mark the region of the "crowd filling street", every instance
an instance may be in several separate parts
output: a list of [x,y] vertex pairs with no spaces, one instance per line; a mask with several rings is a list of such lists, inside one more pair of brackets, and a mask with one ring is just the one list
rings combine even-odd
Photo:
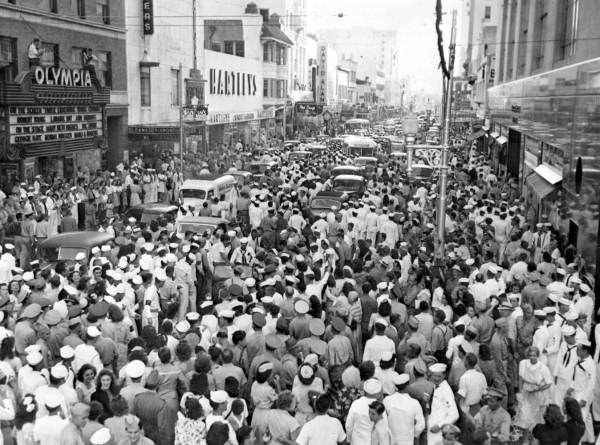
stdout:
[[[309,212],[312,198],[332,187],[331,169],[353,162],[335,146],[308,158],[294,158],[282,147],[247,154],[241,145],[181,160],[168,154],[155,161],[137,157],[111,171],[78,170],[73,178],[37,176],[32,183],[16,183],[0,196],[0,444],[11,445],[225,445],[426,445],[538,443],[542,445],[596,443],[595,422],[600,422],[599,339],[593,280],[587,265],[560,231],[554,214],[536,216],[526,205],[516,179],[497,177],[486,157],[458,131],[450,153],[443,258],[438,239],[438,176],[411,178],[405,165],[385,153],[364,174],[366,186],[316,214]],[[238,184],[231,199],[215,199],[198,208],[181,204],[179,191],[185,179],[243,171],[252,160],[273,163],[273,167]],[[39,246],[61,233],[110,233],[107,241],[68,260],[47,261]],[[176,216],[142,221],[126,211],[150,203],[179,204]],[[177,230],[177,220],[187,215],[220,217],[227,221],[208,231]]]

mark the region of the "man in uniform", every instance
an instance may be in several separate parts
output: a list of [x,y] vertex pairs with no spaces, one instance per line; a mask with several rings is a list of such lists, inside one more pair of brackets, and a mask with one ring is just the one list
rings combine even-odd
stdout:
[[434,384],[434,389],[431,398],[431,409],[428,421],[428,427],[427,444],[435,444],[442,441],[441,429],[445,424],[453,424],[458,420],[459,415],[452,389],[445,379],[445,375],[447,367],[445,364],[436,363],[428,367],[431,374],[431,380]]
[[487,405],[482,407],[474,419],[476,428],[482,428],[491,436],[493,440],[499,443],[504,443],[509,440],[510,432],[511,418],[509,414],[502,406],[502,401],[506,396],[505,392],[496,388],[488,388],[487,393]]
[[394,377],[394,382],[397,392],[384,398],[383,403],[385,407],[394,445],[413,445],[415,440],[418,439],[425,427],[425,422],[421,406],[418,401],[410,396],[407,392],[410,378],[408,374],[404,373]]

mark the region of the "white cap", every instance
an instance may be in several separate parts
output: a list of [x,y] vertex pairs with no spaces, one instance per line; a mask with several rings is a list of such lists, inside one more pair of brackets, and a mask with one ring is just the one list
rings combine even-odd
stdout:
[[561,332],[563,336],[571,336],[575,334],[576,330],[572,325],[565,325],[561,328]]
[[126,373],[129,378],[136,379],[142,377],[145,372],[146,368],[145,364],[139,360],[134,360],[126,365]]
[[583,282],[580,286],[580,291],[587,294],[587,292],[588,294],[591,290],[590,286],[584,283]]
[[294,304],[294,308],[297,313],[302,314],[306,314],[309,310],[309,303],[302,299],[298,299]]
[[387,327],[389,326],[389,324],[386,320],[382,318],[377,318],[374,323],[377,324]]
[[363,388],[366,394],[371,395],[377,394],[381,392],[382,390],[382,386],[380,381],[374,378],[373,378],[366,380],[363,385]]
[[214,403],[219,404],[226,403],[228,399],[228,393],[223,390],[218,390],[214,391],[210,391],[210,400]]
[[56,379],[62,379],[67,377],[68,375],[68,369],[62,363],[58,363],[52,367],[50,371],[51,376]]
[[465,260],[465,264],[468,266],[470,266],[474,264],[475,262],[476,261],[472,258],[467,258],[469,259]]
[[109,245],[102,245],[101,247],[101,251],[104,252],[110,252],[111,249]]
[[180,320],[175,326],[175,328],[178,332],[183,333],[185,333],[189,331],[191,327],[188,321],[184,320]]
[[93,445],[107,445],[112,442],[112,437],[109,428],[103,427],[96,431],[90,438],[90,443]]
[[177,261],[177,257],[176,255],[172,253],[169,253],[165,255],[165,261],[168,263],[176,263]]
[[441,363],[435,363],[429,366],[429,371],[433,373],[442,373],[446,372],[447,367],[445,364]]
[[75,256],[75,261],[81,261],[85,260],[85,253],[83,252],[78,252]]
[[576,340],[576,342],[578,345],[587,346],[587,347],[591,346],[591,343],[589,339],[585,338],[580,338]]
[[24,273],[23,274],[23,281],[29,281],[34,280],[35,276],[33,272],[32,271],[28,271]]
[[60,347],[60,357],[65,360],[67,360],[73,358],[75,354],[74,350],[71,346],[67,345]]
[[43,358],[42,354],[39,352],[33,352],[26,355],[26,359],[27,363],[31,366],[35,366],[42,362]]
[[393,377],[393,383],[396,385],[401,385],[405,384],[409,382],[410,378],[409,374],[403,373],[404,374],[400,374]]
[[157,269],[155,273],[155,279],[161,281],[166,281],[167,277],[166,272],[162,269]]
[[94,327],[93,325],[88,327],[86,332],[88,337],[95,338],[101,335],[101,333],[99,329],[95,326]]
[[100,252],[100,248],[98,246],[94,246],[91,250],[92,255],[93,254],[98,253]]
[[244,280],[244,284],[248,287],[254,287],[256,283],[256,281],[254,278],[250,277]]
[[381,361],[388,362],[393,359],[393,353],[390,351],[383,351],[381,355]]

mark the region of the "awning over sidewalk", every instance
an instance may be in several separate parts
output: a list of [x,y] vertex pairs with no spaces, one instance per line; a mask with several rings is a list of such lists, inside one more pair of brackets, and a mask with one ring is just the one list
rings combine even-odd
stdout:
[[503,144],[507,143],[508,139],[504,136],[501,136],[497,138],[496,141],[499,145],[503,145]]
[[545,179],[539,174],[534,171],[526,178],[526,182],[534,191],[541,200],[550,194],[559,187],[552,184]]
[[467,136],[466,140],[469,142],[479,138],[485,135],[485,131],[481,130],[479,130]]
[[497,132],[495,131],[490,134],[490,136],[494,139],[496,139],[501,135]]

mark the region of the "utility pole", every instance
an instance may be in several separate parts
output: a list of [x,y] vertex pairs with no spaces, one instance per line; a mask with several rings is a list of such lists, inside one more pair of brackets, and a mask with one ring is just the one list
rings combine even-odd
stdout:
[[441,262],[445,256],[445,231],[446,209],[446,200],[448,173],[448,156],[449,132],[453,91],[453,76],[455,52],[456,28],[456,10],[453,10],[452,17],[451,38],[449,50],[449,76],[445,92],[444,124],[442,145],[439,192],[438,225],[438,252],[437,259]]
[[193,69],[197,71],[197,10],[196,1],[198,0],[192,0],[193,6],[192,10],[193,14]]
[[182,91],[183,83],[183,73],[182,64],[180,61],[178,76],[179,80],[178,84],[178,93],[177,91],[179,102],[179,146],[180,152],[181,172],[183,177],[184,165],[184,138],[183,105]]

